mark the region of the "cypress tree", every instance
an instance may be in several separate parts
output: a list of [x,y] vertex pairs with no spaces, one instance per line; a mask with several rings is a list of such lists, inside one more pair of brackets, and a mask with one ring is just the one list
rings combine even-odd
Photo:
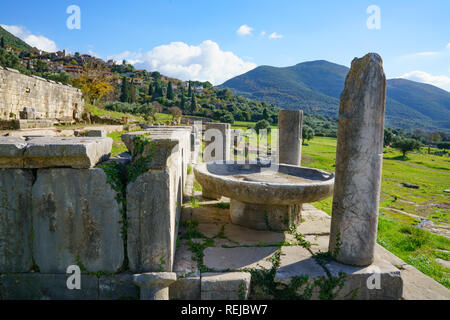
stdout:
[[151,96],[153,95],[153,86],[151,82],[149,85],[148,95]]
[[185,108],[186,101],[185,98],[184,94],[182,91],[181,98],[180,107],[184,112]]
[[191,85],[191,81],[189,81],[188,93],[188,97],[192,97],[193,95],[193,93]]
[[129,78],[125,77],[122,80],[122,84],[120,100],[122,102],[129,102],[130,100],[130,89],[128,79]]
[[195,113],[197,110],[197,104],[196,100],[195,95],[192,95],[191,98],[191,103],[190,108],[192,113]]
[[173,100],[174,96],[173,86],[171,82],[169,81],[167,89],[167,96],[166,94],[167,99],[172,100]]
[[6,48],[5,44],[4,37],[1,37],[0,43],[0,47],[4,49]]
[[130,98],[130,103],[135,103],[136,101],[136,89],[134,85],[135,84],[131,84],[130,93],[131,91]]

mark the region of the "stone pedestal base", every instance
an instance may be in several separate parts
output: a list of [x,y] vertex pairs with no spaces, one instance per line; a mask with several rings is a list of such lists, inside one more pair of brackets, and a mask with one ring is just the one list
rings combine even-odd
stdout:
[[262,205],[246,203],[231,199],[231,209],[230,211],[232,223],[253,229],[260,230],[287,231],[293,224],[298,225],[301,221],[301,212],[302,206],[301,204],[293,205],[282,205],[278,206],[274,205]]
[[167,272],[162,272],[158,273],[149,273],[134,275],[134,283],[140,287],[140,300],[169,300],[169,287],[172,283],[176,281],[177,277],[175,273]]
[[202,192],[202,197],[206,199],[215,200],[219,200],[223,197],[220,195],[216,194],[212,191],[208,190],[207,188],[203,187]]

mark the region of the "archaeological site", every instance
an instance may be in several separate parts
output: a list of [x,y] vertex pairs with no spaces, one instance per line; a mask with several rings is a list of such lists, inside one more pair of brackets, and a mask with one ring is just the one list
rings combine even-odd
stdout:
[[[0,300],[13,300],[324,300],[329,299],[352,300],[450,299],[449,290],[377,243],[377,235],[383,160],[383,143],[387,81],[379,54],[370,53],[352,62],[340,99],[335,172],[330,172],[302,165],[302,130],[304,115],[302,110],[279,110],[278,129],[245,133],[227,123],[192,118],[180,123],[129,122],[127,118],[121,123],[96,122],[86,115],[82,92],[72,86],[33,76],[24,75],[13,69],[0,67],[0,203]],[[332,198],[332,216],[315,207],[315,202]],[[113,147],[123,144],[125,152],[112,155]]]

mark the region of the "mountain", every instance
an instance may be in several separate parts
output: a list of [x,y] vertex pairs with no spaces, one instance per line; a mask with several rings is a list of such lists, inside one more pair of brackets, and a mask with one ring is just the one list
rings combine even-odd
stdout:
[[[260,100],[274,104],[281,108],[290,109],[302,109],[308,113],[315,113],[336,116],[339,104],[340,95],[344,88],[345,80],[349,68],[323,60],[300,63],[294,66],[281,68],[268,66],[261,66],[242,75],[235,77],[218,87],[231,89],[235,93],[253,99]],[[403,79],[390,79],[387,84],[386,126],[402,128],[409,130],[420,129],[429,131],[438,130],[450,131],[450,93],[434,86]]]
[[3,28],[0,25],[0,39],[3,37],[5,44],[15,48],[19,50],[20,51],[28,51],[32,49],[32,47],[23,41],[7,31]]

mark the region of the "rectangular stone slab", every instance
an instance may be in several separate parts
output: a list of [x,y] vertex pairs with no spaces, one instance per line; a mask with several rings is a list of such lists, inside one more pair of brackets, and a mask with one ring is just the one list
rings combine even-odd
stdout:
[[306,274],[310,277],[322,277],[327,276],[325,272],[319,264],[315,261],[310,252],[306,249],[300,246],[292,246],[288,247],[282,247],[281,252],[280,261],[280,265],[276,273],[275,281],[280,283],[289,284],[292,277],[296,276],[300,276]]
[[32,266],[31,243],[31,190],[34,178],[32,172],[28,170],[14,169],[0,169],[0,273],[13,272],[29,272]]
[[99,279],[94,275],[81,275],[81,290],[69,290],[67,287],[67,280],[70,275],[64,274],[52,274],[28,273],[26,274],[6,274],[0,275],[0,296],[5,300],[97,300],[99,296]]
[[136,181],[128,185],[127,192],[128,243],[127,241],[129,264],[130,269],[134,272],[149,272],[172,271],[175,252],[176,238],[176,194],[171,192],[173,176],[169,170],[157,170],[147,172],[138,177]]
[[119,274],[111,276],[107,276],[99,278],[99,300],[139,300],[140,293],[139,288],[133,281],[135,275],[131,274]]
[[34,236],[33,241],[33,254],[35,262],[42,273],[66,273],[67,266],[76,265],[81,262],[88,271],[114,273],[122,266],[124,258],[124,248],[120,222],[122,218],[119,205],[116,200],[117,194],[107,182],[107,177],[102,169],[74,169],[59,168],[38,170],[37,177],[32,189],[33,205],[32,214]]
[[251,268],[262,269],[260,268],[269,269],[272,267],[272,263],[268,259],[279,249],[276,247],[247,247],[225,248],[208,248],[204,250],[204,262],[205,266],[215,271],[239,270],[240,269]]
[[169,292],[170,300],[201,300],[201,277],[197,275],[195,276],[189,276],[182,278],[178,277],[177,281],[170,285]]
[[24,168],[45,168],[60,167],[83,168],[91,168],[100,162],[107,160],[110,155],[112,147],[112,138],[95,138],[85,137],[81,138],[67,137],[37,137],[28,139],[26,149],[24,153]]

